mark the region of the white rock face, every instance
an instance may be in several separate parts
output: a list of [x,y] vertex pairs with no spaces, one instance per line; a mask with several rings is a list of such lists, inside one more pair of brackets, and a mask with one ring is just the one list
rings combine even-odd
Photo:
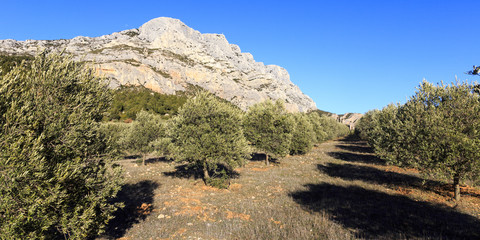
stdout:
[[132,29],[93,38],[80,36],[69,40],[37,40],[17,41],[9,39],[0,41],[0,54],[29,54],[33,55],[44,49],[50,49],[54,51],[64,50],[74,55],[76,60],[94,63],[99,73],[111,79],[111,86],[116,87],[120,85],[143,85],[155,91],[168,94],[174,94],[178,91],[183,91],[191,85],[199,86],[235,104],[245,110],[252,105],[267,99],[281,99],[285,101],[288,109],[293,112],[299,111],[303,112],[316,109],[316,105],[311,98],[301,92],[299,88],[291,82],[288,72],[284,68],[274,65],[265,65],[260,62],[256,62],[250,53],[242,53],[239,46],[229,43],[223,34],[203,34],[187,26],[179,20],[170,18],[160,17],[147,22],[138,29]]
[[335,118],[338,121],[345,124],[350,127],[351,130],[355,129],[356,124],[357,124],[363,115],[364,114],[358,113],[346,113],[342,115],[340,115],[340,116],[336,114],[332,114],[331,117]]

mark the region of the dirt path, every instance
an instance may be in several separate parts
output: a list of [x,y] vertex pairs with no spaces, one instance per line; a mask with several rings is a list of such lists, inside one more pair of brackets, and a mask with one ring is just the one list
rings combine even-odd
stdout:
[[265,166],[262,160],[249,162],[244,168],[236,169],[238,177],[232,180],[229,189],[220,190],[206,186],[196,173],[183,169],[182,165],[163,161],[150,162],[147,166],[139,166],[134,162],[123,162],[127,182],[119,197],[128,206],[123,210],[118,212],[117,217],[111,224],[104,239],[308,239],[349,239],[360,237],[380,239],[423,238],[480,238],[480,224],[473,207],[480,202],[473,189],[471,195],[466,195],[464,204],[452,210],[453,205],[443,183],[431,181],[424,184],[415,171],[386,166],[379,160],[363,142],[352,140],[328,141],[315,148],[307,155],[286,157],[269,167]]

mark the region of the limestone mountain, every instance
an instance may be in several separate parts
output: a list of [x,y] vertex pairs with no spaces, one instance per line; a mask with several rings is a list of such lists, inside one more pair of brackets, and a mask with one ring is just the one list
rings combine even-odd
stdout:
[[44,49],[59,51],[63,50],[74,55],[76,61],[92,62],[100,74],[108,77],[111,81],[111,87],[116,87],[120,85],[142,85],[160,93],[173,94],[179,91],[184,91],[192,86],[201,87],[231,102],[245,110],[250,106],[266,99],[283,99],[289,111],[299,111],[303,112],[316,109],[315,102],[290,81],[289,73],[283,68],[275,65],[265,65],[260,62],[256,62],[250,53],[241,52],[240,47],[229,43],[223,34],[203,34],[187,26],[179,20],[162,17],[151,20],[137,29],[126,30],[98,37],[86,37],[80,36],[72,39],[52,40],[34,40],[18,41],[9,39],[0,41],[0,54],[15,55],[33,55]]

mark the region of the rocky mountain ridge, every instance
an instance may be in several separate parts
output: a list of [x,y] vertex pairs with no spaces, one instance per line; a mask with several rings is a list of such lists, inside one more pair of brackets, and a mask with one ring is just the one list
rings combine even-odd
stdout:
[[100,74],[108,77],[111,81],[111,87],[116,87],[120,85],[141,85],[161,93],[174,94],[178,91],[185,91],[188,87],[197,86],[203,88],[231,102],[245,110],[252,105],[267,99],[281,99],[285,101],[288,110],[304,112],[316,109],[315,102],[290,81],[289,73],[283,68],[275,65],[265,65],[260,62],[256,62],[250,53],[241,52],[240,47],[234,44],[230,44],[223,34],[203,34],[187,26],[179,20],[162,17],[151,20],[137,29],[132,29],[97,37],[76,37],[72,39],[52,40],[34,40],[18,41],[9,39],[0,41],[0,54],[17,55],[33,55],[44,49],[56,51],[65,51],[72,54],[77,61],[92,62]]

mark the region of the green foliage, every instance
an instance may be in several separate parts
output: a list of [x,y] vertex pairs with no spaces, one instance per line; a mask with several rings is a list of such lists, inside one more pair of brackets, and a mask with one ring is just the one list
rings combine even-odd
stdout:
[[381,111],[373,112],[366,115],[367,118],[361,120],[359,127],[361,136],[366,136],[370,143],[378,154],[393,164],[418,168],[422,173],[438,177],[453,179],[456,187],[455,196],[458,201],[460,194],[458,185],[461,180],[466,179],[474,180],[478,178],[480,167],[479,159],[480,155],[480,95],[474,91],[474,85],[466,83],[456,83],[449,85],[440,84],[436,86],[424,80],[416,93],[406,104],[399,106],[388,106]]
[[136,116],[136,120],[129,124],[127,128],[126,127],[122,133],[122,135],[119,139],[119,144],[121,148],[128,151],[142,154],[143,160],[143,165],[145,165],[145,159],[147,154],[155,150],[154,144],[153,142],[162,137],[165,137],[165,121],[161,119],[160,115],[146,112],[147,111],[140,111]]
[[290,154],[304,154],[310,151],[313,146],[313,144],[316,139],[316,135],[313,128],[313,124],[310,122],[310,118],[305,114],[301,113],[292,114],[295,124],[294,130],[292,133],[292,138],[290,146]]
[[104,135],[108,145],[110,149],[114,151],[116,155],[119,154],[122,149],[122,147],[120,144],[120,139],[123,135],[126,130],[129,126],[129,124],[128,123],[118,122],[113,122],[109,121],[111,122],[103,122],[100,124],[99,131]]
[[307,114],[309,120],[312,126],[312,129],[314,133],[314,137],[313,142],[315,143],[319,143],[328,140],[328,137],[326,132],[323,126],[322,125],[322,120],[320,116],[321,116],[318,112],[312,111]]
[[344,124],[338,122],[333,118],[325,115],[321,115],[323,116],[320,116],[319,122],[323,129],[326,135],[326,136],[325,140],[329,140],[338,138],[339,137],[344,136],[349,134],[349,128]]
[[118,119],[116,120],[134,119],[138,113],[142,110],[162,115],[168,114],[169,115],[175,115],[178,113],[178,109],[185,103],[187,97],[183,95],[168,95],[155,92],[142,86],[121,86],[120,89],[114,90],[114,94],[112,105],[109,111],[109,118],[106,120]]
[[221,165],[229,169],[241,165],[250,153],[247,142],[244,137],[241,125],[243,112],[220,100],[208,92],[200,92],[197,96],[189,99],[179,111],[179,113],[173,120],[172,126],[169,130],[169,134],[173,142],[172,157],[177,161],[187,161],[203,170],[204,174],[204,180],[207,181],[210,177],[208,172],[216,172],[217,168]]
[[229,187],[230,183],[230,176],[225,169],[223,169],[219,171],[215,171],[215,173],[211,177],[206,180],[206,184],[213,187],[221,189],[226,189]]
[[[247,140],[258,150],[266,152],[268,155],[277,156],[284,156],[288,154],[290,150],[290,146],[292,137],[292,133],[294,129],[294,121],[290,115],[286,111],[284,104],[280,101],[273,102],[270,100],[269,100],[256,104],[250,107],[244,119],[243,126]],[[268,165],[268,159],[266,161]]]
[[101,232],[117,207],[109,203],[120,188],[120,169],[113,168],[110,163],[109,150],[103,135],[98,129],[99,124],[110,100],[110,95],[106,85],[95,77],[94,71],[74,62],[69,57],[43,52],[28,64],[24,63],[16,67],[0,79],[0,183],[0,239],[56,239],[60,238],[87,239]]
[[21,64],[24,60],[27,63],[31,62],[34,58],[35,57],[29,56],[19,56],[11,55],[13,56],[5,55],[0,55],[0,76],[4,76],[5,75],[16,66]]

